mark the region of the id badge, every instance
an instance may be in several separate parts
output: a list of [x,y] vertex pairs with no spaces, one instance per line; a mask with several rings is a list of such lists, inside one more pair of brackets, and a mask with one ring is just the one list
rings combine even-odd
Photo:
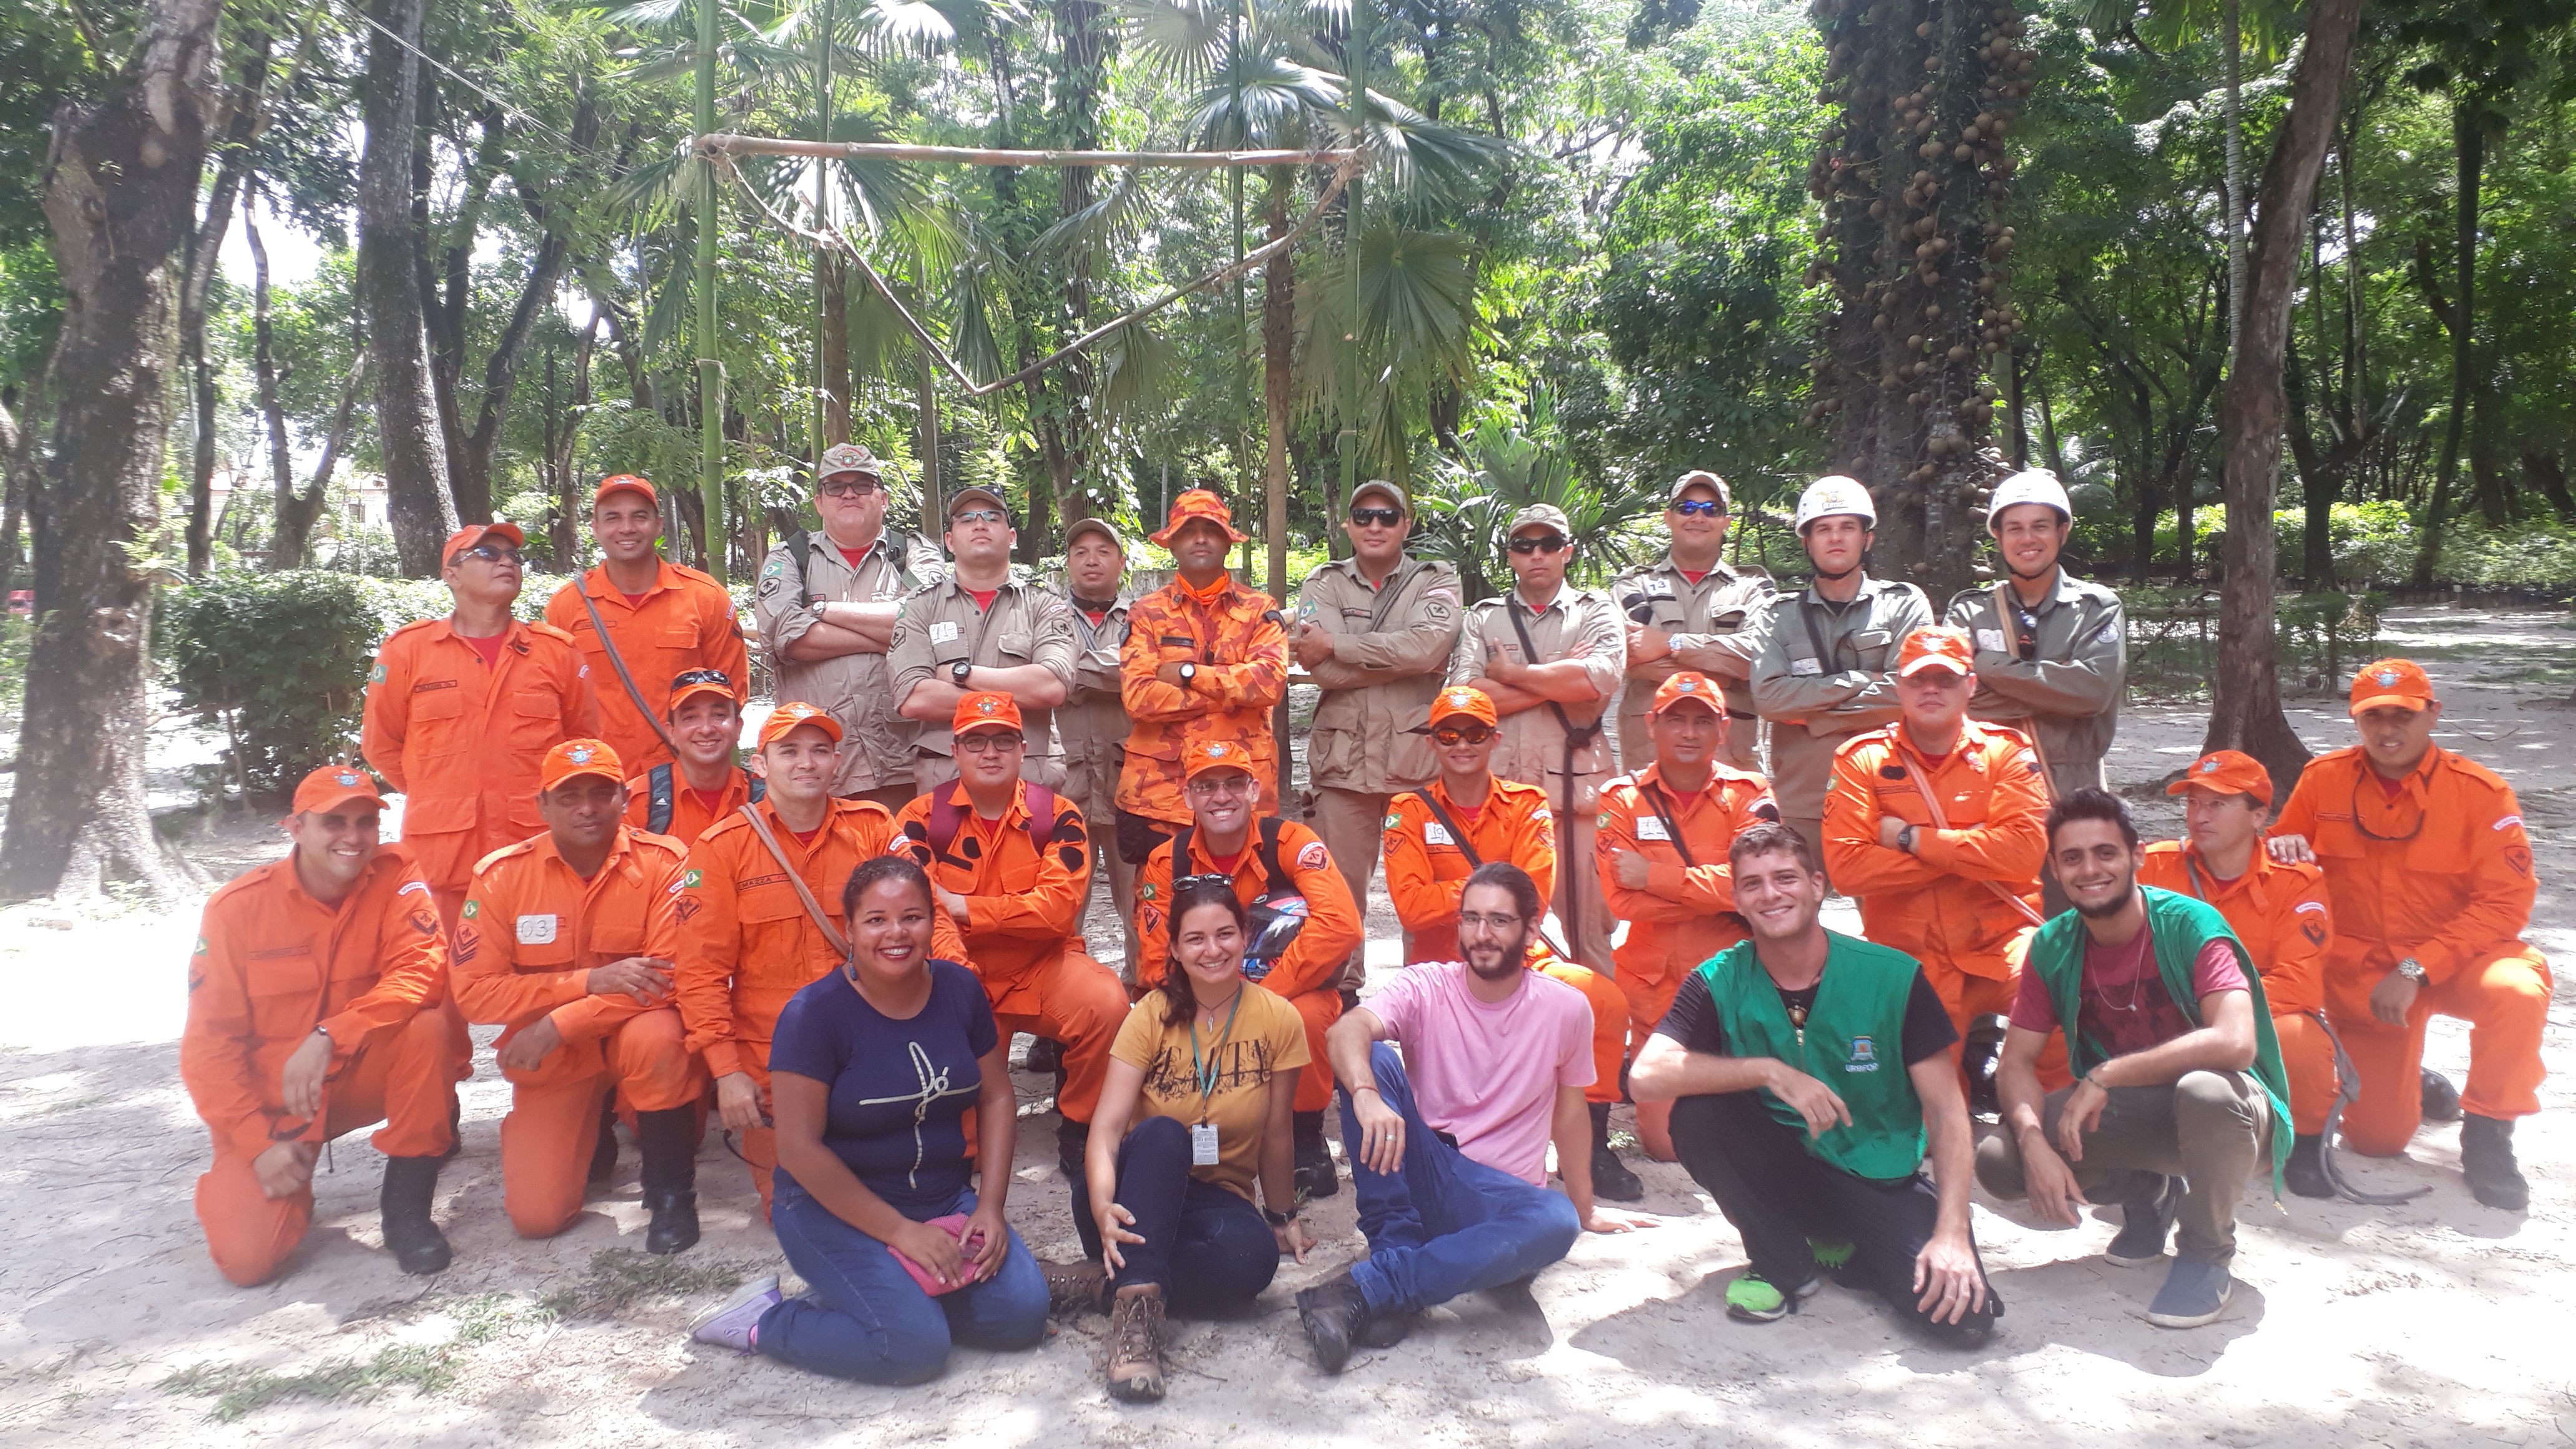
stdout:
[[1219,1136],[1217,1127],[1211,1123],[1200,1123],[1189,1128],[1192,1166],[1214,1166],[1219,1164]]

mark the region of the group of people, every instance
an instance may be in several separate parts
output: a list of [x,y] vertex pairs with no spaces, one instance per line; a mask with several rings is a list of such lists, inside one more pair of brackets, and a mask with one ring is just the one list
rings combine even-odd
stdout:
[[[1733,1317],[1771,1322],[1835,1277],[1951,1342],[1979,1341],[2002,1311],[1970,1229],[1970,1180],[2052,1222],[2117,1203],[2116,1265],[2170,1263],[2147,1316],[2174,1328],[2213,1321],[2228,1301],[2236,1203],[2259,1167],[2299,1196],[2347,1191],[2330,1148],[2395,1155],[2425,1117],[2460,1116],[2463,1175],[2481,1203],[2525,1207],[2511,1127],[2536,1109],[2548,966],[2521,938],[2536,888],[2511,788],[2432,740],[2442,709],[2423,670],[2400,659],[2365,666],[2350,691],[2359,744],[2315,761],[2280,808],[2262,765],[2219,750],[2181,775],[2187,838],[2148,845],[2101,775],[2124,683],[2120,600],[2057,562],[2073,519],[2053,476],[2007,479],[1988,514],[2004,576],[1933,613],[1919,588],[1865,573],[1876,518],[1868,488],[1837,476],[1806,488],[1794,519],[1814,577],[1793,593],[1722,561],[1732,500],[1714,473],[1685,473],[1669,493],[1669,554],[1597,591],[1567,581],[1579,543],[1561,510],[1525,507],[1506,530],[1512,589],[1475,602],[1449,566],[1407,555],[1411,500],[1382,480],[1346,499],[1349,556],[1318,568],[1285,611],[1225,567],[1242,536],[1216,494],[1185,491],[1155,538],[1178,568],[1161,590],[1126,592],[1127,540],[1105,519],[1072,523],[1061,594],[1014,576],[1008,504],[982,487],[948,496],[940,545],[887,529],[888,485],[864,449],[824,454],[814,531],[792,534],[763,562],[752,615],[778,697],[741,764],[749,647],[723,588],[658,556],[658,495],[628,474],[599,484],[590,521],[605,558],[519,623],[520,530],[470,524],[443,551],[454,611],[386,639],[364,702],[366,763],[324,766],[296,790],[286,855],[215,893],[191,965],[181,1072],[215,1143],[196,1203],[216,1268],[240,1285],[273,1277],[306,1234],[321,1143],[379,1122],[384,1245],[406,1272],[438,1272],[452,1255],[432,1211],[476,1024],[501,1026],[503,1200],[520,1235],[560,1233],[635,1141],[651,1253],[697,1242],[696,1159],[712,1125],[744,1161],[803,1296],[757,1281],[699,1324],[700,1338],[865,1382],[933,1377],[953,1344],[1033,1345],[1052,1311],[1107,1310],[1113,1395],[1161,1397],[1165,1316],[1237,1310],[1314,1245],[1300,1212],[1351,1177],[1368,1255],[1296,1297],[1301,1327],[1327,1371],[1457,1294],[1527,1279],[1591,1233],[1650,1226],[1608,1124],[1627,1100],[1648,1156],[1682,1163],[1741,1234],[1751,1264],[1726,1291]],[[1049,1076],[1080,1262],[1039,1265],[1006,1214],[1019,1121],[1009,1051]],[[1406,963],[1363,998],[1361,904],[1382,858]],[[1295,668],[1321,689],[1299,798],[1271,727]],[[2432,1014],[2473,1023],[2465,1092],[2419,1065]],[[1107,873],[1123,941],[1083,932],[1095,870]],[[1820,924],[1831,891],[1856,898],[1866,940]]]

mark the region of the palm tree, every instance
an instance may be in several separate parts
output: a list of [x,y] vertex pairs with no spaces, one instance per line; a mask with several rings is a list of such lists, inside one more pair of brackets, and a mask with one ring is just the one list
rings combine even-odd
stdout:
[[1543,388],[1533,396],[1529,428],[1506,416],[1488,416],[1466,437],[1465,459],[1440,458],[1427,485],[1414,494],[1421,525],[1416,544],[1426,556],[1444,559],[1457,568],[1474,599],[1490,597],[1507,587],[1510,577],[1501,546],[1513,516],[1531,504],[1552,504],[1565,512],[1582,552],[1576,556],[1575,572],[1604,580],[1652,550],[1653,542],[1642,527],[1661,513],[1662,499],[1649,490],[1608,488],[1579,476],[1570,458],[1559,448],[1539,439],[1554,432],[1553,400]]

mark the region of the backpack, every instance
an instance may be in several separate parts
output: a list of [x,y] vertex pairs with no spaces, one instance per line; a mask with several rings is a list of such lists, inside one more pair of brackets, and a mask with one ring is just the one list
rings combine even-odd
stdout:
[[[1297,939],[1311,911],[1295,881],[1280,865],[1279,842],[1284,820],[1276,815],[1259,820],[1256,848],[1265,871],[1265,888],[1248,907],[1250,941],[1246,950],[1243,973],[1247,979],[1258,983],[1268,975]],[[1179,825],[1172,839],[1174,869],[1179,872],[1187,861],[1194,826]]]
[[[931,806],[925,826],[927,839],[935,855],[945,855],[964,825],[967,811],[961,797],[960,782],[951,780],[931,791]],[[1056,837],[1057,795],[1052,788],[1031,783],[1026,787],[1027,829],[1033,848],[1041,857]]]
[[[667,834],[674,814],[675,802],[675,768],[673,763],[665,762],[652,767],[647,773],[648,791],[648,813],[647,830],[657,834]],[[752,776],[749,781],[749,802],[759,802],[765,798],[766,782],[764,777]]]

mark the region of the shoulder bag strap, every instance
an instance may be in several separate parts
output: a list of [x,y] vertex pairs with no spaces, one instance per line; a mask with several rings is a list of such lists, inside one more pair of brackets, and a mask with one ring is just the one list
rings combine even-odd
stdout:
[[1048,846],[1054,843],[1057,833],[1057,796],[1052,787],[1030,783],[1025,789],[1025,806],[1028,816],[1027,828],[1033,848],[1042,857]]
[[[1654,814],[1666,830],[1668,839],[1686,868],[1695,868],[1696,863],[1669,809],[1669,804],[1660,786],[1650,782],[1640,781],[1641,791],[1645,796]],[[1711,788],[1717,783],[1712,779]]]
[[[1408,558],[1401,563],[1398,569],[1379,593],[1371,612],[1369,633],[1381,632],[1389,612],[1402,592],[1427,566],[1419,561]],[[1353,570],[1356,577],[1356,563]]]
[[674,813],[675,803],[673,780],[674,765],[667,762],[653,767],[647,773],[648,791],[648,830],[658,834],[667,833]]
[[827,942],[846,960],[850,954],[850,943],[839,926],[828,916],[786,854],[768,825],[751,805],[745,803],[740,812],[788,878],[810,918],[822,932]]
[[583,602],[597,638],[631,702],[668,751],[677,756],[676,746],[664,724],[655,714],[643,697],[581,578],[577,577],[572,586]]
[[[1899,742],[1898,755],[1930,813],[1935,828],[1948,829],[1946,817],[1936,792],[1931,787],[1919,759],[1908,754]],[[2045,918],[2002,882],[1982,878],[1979,883],[2011,907],[2031,925],[2037,926],[2045,923]]]
[[1816,623],[1812,586],[1798,597],[1797,606],[1801,621],[1815,651],[1820,670],[1827,673],[1836,672],[1837,656],[1828,648]]
[[808,556],[811,536],[809,531],[800,528],[787,535],[784,543],[796,572],[798,607],[810,609],[817,600],[810,590],[808,578]]
[[766,793],[766,780],[764,776],[754,775],[748,777],[747,796],[748,800],[755,803],[764,801]]
[[926,838],[936,854],[945,854],[963,825],[964,812],[957,800],[958,782],[950,781],[934,788],[931,794],[931,806],[926,823]]
[[1464,855],[1472,869],[1482,865],[1483,861],[1466,834],[1428,789],[1411,792],[1414,797],[1422,801],[1451,836],[1453,845]]
[[1260,819],[1258,850],[1267,875],[1265,890],[1272,895],[1295,895],[1300,893],[1297,884],[1281,867],[1279,852],[1280,835],[1284,824],[1283,818],[1275,815]]
[[[2018,659],[2021,636],[2018,625],[2018,615],[2011,598],[2009,580],[1999,579],[1995,584],[1992,597],[1998,620],[1999,631],[2007,647],[2006,651]],[[2026,715],[2020,718],[2028,727],[2026,731],[2035,755],[2040,764],[2044,793],[2053,804],[2058,797],[2052,766],[2040,736],[2036,716]]]
[[[1591,725],[1580,727],[1573,725],[1567,712],[1560,702],[1550,699],[1546,703],[1564,732],[1567,752],[1566,771],[1570,782],[1573,772],[1572,751],[1588,744],[1601,732],[1603,721],[1597,719]],[[1523,650],[1526,664],[1537,664],[1536,651],[1532,638],[1520,616],[1521,611],[1516,598],[1508,595],[1503,600],[1502,606]]]

